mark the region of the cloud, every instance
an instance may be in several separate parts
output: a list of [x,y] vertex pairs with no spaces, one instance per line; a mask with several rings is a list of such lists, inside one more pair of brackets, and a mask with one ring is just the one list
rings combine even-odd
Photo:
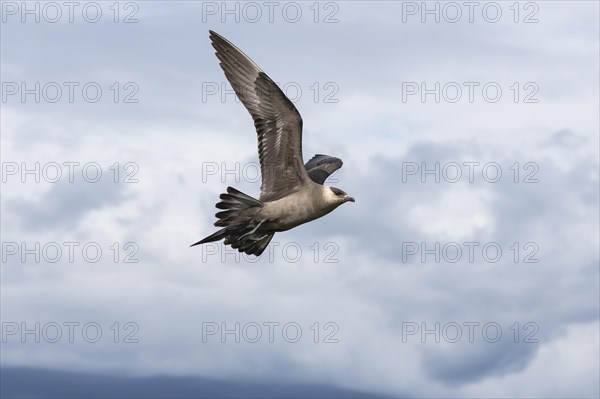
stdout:
[[[34,231],[42,229],[74,229],[88,213],[106,206],[114,206],[126,199],[125,190],[126,186],[117,184],[106,175],[112,171],[97,168],[90,172],[89,182],[81,180],[77,184],[71,183],[66,179],[56,183],[39,198],[34,200],[20,199],[11,199],[5,203],[9,211],[19,215],[19,221],[23,226],[24,230]],[[104,172],[104,179],[101,177]]]

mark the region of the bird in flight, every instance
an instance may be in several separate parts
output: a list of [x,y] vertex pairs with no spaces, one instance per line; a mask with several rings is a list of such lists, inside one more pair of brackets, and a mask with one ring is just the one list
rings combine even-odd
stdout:
[[328,214],[342,204],[356,201],[342,190],[324,185],[326,179],[343,165],[339,158],[318,154],[304,164],[302,153],[302,119],[297,109],[267,74],[238,48],[226,39],[213,31],[209,31],[211,41],[226,77],[240,100],[252,117],[258,137],[258,150],[262,179],[260,200],[253,198],[231,187],[221,195],[216,207],[221,210],[214,215],[219,219],[213,224],[221,229],[209,236],[191,245],[192,246],[220,240],[241,252],[258,256],[265,250],[275,233],[285,231]]

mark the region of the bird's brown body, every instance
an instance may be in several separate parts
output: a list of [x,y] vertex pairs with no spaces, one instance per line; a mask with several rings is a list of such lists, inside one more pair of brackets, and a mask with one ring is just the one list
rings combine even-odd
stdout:
[[329,188],[315,183],[314,182],[301,190],[278,200],[265,203],[257,216],[267,221],[264,228],[276,232],[285,231],[311,221],[319,218],[329,213],[343,203],[329,198]]

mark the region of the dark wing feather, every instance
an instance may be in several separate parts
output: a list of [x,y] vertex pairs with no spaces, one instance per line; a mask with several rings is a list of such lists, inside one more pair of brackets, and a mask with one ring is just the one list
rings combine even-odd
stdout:
[[210,37],[218,58],[227,78],[240,100],[252,116],[258,136],[258,149],[261,168],[262,183],[260,201],[273,201],[286,196],[298,190],[310,181],[309,177],[303,165],[302,152],[302,118],[293,104],[270,78],[248,57],[240,50],[226,39],[210,30]]
[[314,182],[322,185],[329,176],[334,172],[342,167],[343,163],[341,159],[327,155],[317,154],[306,163],[305,168],[309,176]]

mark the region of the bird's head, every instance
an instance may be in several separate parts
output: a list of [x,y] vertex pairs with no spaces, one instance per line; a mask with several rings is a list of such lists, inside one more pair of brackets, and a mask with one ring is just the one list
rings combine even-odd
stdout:
[[327,187],[328,191],[326,195],[327,201],[331,204],[335,204],[336,207],[346,202],[355,202],[355,199],[342,190],[334,187]]

